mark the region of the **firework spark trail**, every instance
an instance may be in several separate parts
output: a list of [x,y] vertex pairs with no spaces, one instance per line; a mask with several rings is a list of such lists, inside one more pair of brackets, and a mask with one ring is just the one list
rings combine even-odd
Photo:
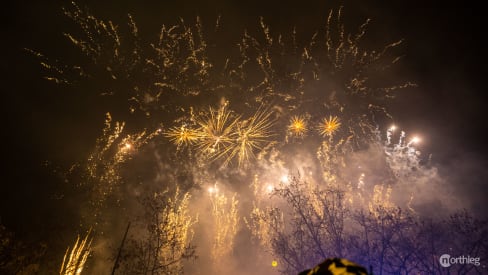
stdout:
[[285,225],[284,217],[282,211],[278,208],[270,206],[260,206],[254,205],[250,213],[248,218],[244,217],[245,224],[254,238],[258,240],[261,246],[270,251],[272,250],[272,240],[275,236],[274,237],[274,232],[280,232],[284,231]]
[[89,203],[92,208],[89,213],[97,220],[92,221],[96,226],[103,220],[101,211],[106,200],[119,186],[124,181],[121,172],[123,165],[128,163],[138,151],[162,133],[159,129],[151,133],[144,130],[137,133],[123,135],[125,126],[125,122],[113,122],[111,114],[106,113],[105,125],[102,135],[97,139],[95,148],[91,153],[85,163],[80,163],[81,172],[82,172],[81,184],[90,187],[92,191]]
[[236,198],[237,194],[233,194],[230,200],[221,192],[219,192],[214,186],[213,189],[209,189],[209,193],[212,206],[212,214],[214,225],[214,229],[212,254],[212,258],[217,265],[218,266],[221,259],[224,257],[229,255],[234,247],[234,241],[237,233],[239,220],[238,207],[238,201]]
[[368,204],[369,210],[373,215],[379,215],[379,209],[392,209],[396,207],[397,207],[391,200],[392,187],[381,185],[380,186],[379,184],[374,186],[373,190],[373,194],[372,198]]
[[[353,135],[355,144],[358,148],[375,138],[370,133],[375,127],[371,114],[390,116],[384,106],[384,101],[392,97],[395,91],[416,85],[409,82],[383,87],[375,87],[371,78],[371,71],[381,72],[399,60],[397,56],[390,57],[389,51],[401,45],[402,40],[386,45],[381,51],[366,51],[360,47],[369,23],[369,19],[362,25],[356,33],[348,33],[342,21],[342,7],[335,15],[331,10],[326,25],[324,44],[320,39],[320,33],[314,34],[309,44],[303,48],[303,52],[297,54],[297,48],[294,31],[292,35],[293,44],[291,49],[285,44],[282,36],[273,37],[268,26],[261,20],[261,26],[263,39],[254,38],[246,32],[240,44],[242,62],[238,67],[242,81],[246,79],[244,72],[254,64],[259,71],[261,80],[257,84],[248,86],[246,91],[254,96],[249,98],[250,104],[254,101],[263,104],[276,104],[283,107],[283,112],[303,110],[321,104],[326,107],[325,111],[337,114],[342,118],[343,127]],[[297,58],[296,62],[297,66],[287,66],[283,63],[284,59],[289,63],[292,58]],[[318,94],[312,87],[318,85],[324,86]],[[323,56],[323,47],[327,49]],[[257,56],[254,60],[251,56]],[[330,84],[331,79],[334,84]]]
[[406,181],[413,176],[417,173],[421,171],[420,166],[420,152],[416,149],[414,145],[420,142],[419,138],[415,136],[411,138],[409,142],[405,142],[407,137],[405,132],[401,131],[400,135],[396,144],[392,144],[392,138],[397,127],[393,126],[387,130],[386,135],[387,139],[385,144],[384,149],[386,155],[386,159],[395,176],[399,179],[402,179]]
[[[246,103],[251,106],[255,103],[267,105],[276,102],[289,110],[295,110],[313,102],[324,104],[330,111],[347,114],[341,122],[350,124],[344,126],[361,139],[368,123],[363,113],[352,120],[349,117],[354,108],[369,113],[373,110],[386,110],[371,100],[378,92],[368,86],[364,79],[358,78],[358,74],[364,74],[366,68],[388,59],[386,55],[388,49],[397,47],[401,41],[387,45],[382,51],[372,52],[362,51],[359,45],[365,33],[369,20],[361,26],[356,34],[348,33],[342,23],[342,7],[335,16],[331,10],[326,24],[325,43],[319,43],[317,32],[312,38],[310,43],[299,54],[295,31],[291,34],[292,44],[291,49],[284,41],[283,36],[274,37],[269,27],[264,22],[264,18],[260,21],[263,39],[256,38],[246,33],[240,44],[241,58],[234,62],[226,63],[223,74],[240,75],[239,79],[232,78],[230,82],[210,82],[211,74],[221,70],[212,71],[213,65],[207,56],[207,43],[204,38],[201,23],[198,17],[194,26],[188,26],[183,20],[177,25],[161,28],[159,40],[155,43],[148,43],[146,50],[138,36],[138,29],[133,19],[129,14],[129,39],[122,39],[121,31],[113,22],[101,20],[72,2],[71,7],[64,10],[65,15],[77,23],[82,31],[81,38],[76,38],[70,34],[65,34],[75,46],[80,48],[82,54],[92,59],[93,67],[99,66],[110,74],[110,79],[115,83],[123,76],[131,85],[131,90],[124,95],[128,101],[130,113],[140,110],[148,117],[153,113],[162,111],[173,116],[181,115],[181,111],[189,109],[189,97],[197,96],[206,91],[212,92],[219,87],[238,85],[240,91],[247,95]],[[335,71],[352,72],[344,78],[337,77],[339,86],[344,88],[327,91],[318,98],[305,82],[323,82],[321,75],[328,74],[336,75]],[[247,73],[250,69],[260,71],[261,79],[257,85],[248,85]],[[291,57],[297,58],[296,66],[284,66],[284,61]],[[407,84],[385,88],[388,93],[410,86]],[[351,105],[352,101],[365,103],[359,109]],[[246,159],[246,154],[240,154],[238,163]],[[322,55],[322,46],[327,48],[326,59]],[[112,84],[112,91],[107,94],[115,93],[116,84]],[[179,146],[187,142],[180,136]],[[59,74],[68,79],[63,70],[59,70]],[[311,72],[315,75],[311,80],[307,76]],[[360,97],[364,100],[351,100],[355,97]],[[178,135],[173,128],[173,138]],[[221,159],[226,153],[215,157]],[[43,55],[36,54],[41,60]],[[308,62],[314,66],[307,66]]]
[[346,167],[346,163],[345,156],[349,153],[353,152],[351,144],[351,136],[345,139],[341,139],[336,142],[330,140],[322,142],[321,146],[317,150],[317,158],[320,162],[322,170],[322,176],[325,183],[329,185],[337,187],[343,184],[340,179],[341,175],[337,174],[341,167]]
[[[161,214],[159,212],[161,223],[157,226],[161,234],[159,242],[168,245],[160,247],[161,251],[158,253],[160,264],[164,266],[171,264],[180,257],[185,257],[186,251],[194,237],[193,226],[198,221],[198,217],[193,217],[189,211],[189,205],[191,201],[191,197],[189,193],[182,193],[177,187],[174,196],[167,199],[167,202]],[[182,268],[181,263],[176,263],[178,269]]]
[[[88,239],[91,232],[91,229],[86,235],[84,239],[80,241],[79,235],[70,253],[70,248],[68,247],[64,256],[63,260],[59,274],[64,275],[76,275],[81,273],[84,267],[86,261],[91,251],[91,245],[93,238]],[[67,257],[69,253],[69,258]]]
[[125,124],[124,122],[115,122],[115,125],[112,125],[112,118],[109,112],[107,113],[102,136],[97,139],[96,146],[95,148],[88,158],[86,167],[88,175],[90,179],[99,181],[110,186],[117,183],[118,180],[119,170],[121,164],[131,159],[132,153],[149,142],[152,139],[160,133],[159,129],[152,133],[148,133],[145,131],[133,134],[128,134],[124,137],[120,137],[124,130]]
[[29,49],[25,49],[38,58],[42,66],[48,74],[45,78],[59,84],[76,84],[94,82],[101,89],[93,91],[106,96],[116,96],[125,104],[125,108],[132,114],[140,112],[146,117],[163,113],[167,116],[178,114],[182,107],[186,107],[187,97],[196,97],[204,91],[213,91],[218,85],[210,83],[209,78],[212,71],[213,65],[207,56],[207,45],[203,35],[202,27],[199,17],[194,25],[188,25],[183,20],[178,24],[171,26],[162,26],[157,42],[146,42],[139,35],[138,28],[133,17],[129,14],[126,29],[109,20],[99,19],[86,8],[80,8],[74,1],[62,10],[66,17],[70,19],[78,26],[79,30],[64,34],[71,44],[80,50],[81,55],[88,59],[80,65],[67,65],[55,60],[45,57],[42,53]]

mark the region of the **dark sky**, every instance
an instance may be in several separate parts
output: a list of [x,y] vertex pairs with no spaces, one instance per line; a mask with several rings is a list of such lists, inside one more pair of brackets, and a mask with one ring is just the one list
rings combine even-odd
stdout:
[[[484,10],[480,6],[463,4],[449,4],[444,1],[344,1],[345,17],[360,24],[367,16],[373,19],[369,35],[386,43],[405,37],[404,58],[399,76],[417,83],[419,88],[408,93],[400,93],[389,109],[401,126],[409,132],[418,132],[424,140],[421,150],[425,153],[433,153],[433,159],[448,170],[459,169],[458,177],[471,182],[480,197],[486,196],[486,173],[482,173],[486,166],[488,149],[486,142],[486,111],[487,101],[485,84],[486,48],[482,41],[486,31],[482,14]],[[63,163],[73,161],[90,146],[97,134],[93,129],[94,121],[101,126],[100,113],[104,112],[93,105],[92,99],[68,92],[41,79],[43,74],[35,59],[21,49],[28,48],[39,50],[50,56],[70,56],[74,51],[61,35],[70,25],[60,12],[64,1],[51,1],[47,4],[40,4],[45,1],[13,1],[2,6],[2,60],[1,65],[3,104],[3,172],[0,214],[3,223],[17,230],[25,230],[25,218],[54,215],[47,205],[35,206],[37,196],[50,196],[53,178],[40,165],[46,160]],[[296,25],[298,31],[308,36],[324,24],[328,9],[338,7],[338,1],[162,1],[86,1],[91,11],[100,16],[123,24],[127,11],[133,15],[143,33],[156,33],[162,23],[173,24],[179,17],[192,19],[198,14],[209,24],[221,13],[223,19],[224,40],[237,39],[245,29],[257,29],[259,16],[263,16],[273,31],[287,33]]]

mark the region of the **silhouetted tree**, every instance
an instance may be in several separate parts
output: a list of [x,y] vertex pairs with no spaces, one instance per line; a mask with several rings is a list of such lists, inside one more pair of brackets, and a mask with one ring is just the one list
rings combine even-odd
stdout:
[[123,248],[122,254],[122,258],[119,269],[122,274],[181,274],[183,269],[183,260],[188,259],[196,258],[196,254],[195,247],[191,244],[193,236],[192,225],[196,222],[196,218],[189,215],[188,205],[190,197],[189,193],[182,193],[177,189],[171,195],[170,192],[157,193],[150,197],[146,197],[142,202],[144,209],[144,214],[135,224],[134,228],[131,229],[132,233],[126,247]]

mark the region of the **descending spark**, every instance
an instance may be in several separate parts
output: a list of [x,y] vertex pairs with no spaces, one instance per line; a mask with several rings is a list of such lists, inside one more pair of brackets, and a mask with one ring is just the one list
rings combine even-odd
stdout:
[[397,126],[393,125],[387,130],[387,140],[386,145],[390,145],[391,144],[391,140],[393,133],[396,129],[396,127]]
[[403,179],[407,179],[413,175],[415,175],[415,171],[420,171],[419,167],[420,163],[420,152],[416,150],[415,146],[412,146],[421,141],[419,137],[415,136],[411,138],[409,142],[406,142],[407,134],[402,130],[398,138],[398,142],[392,145],[391,128],[387,130],[387,142],[384,151],[386,155],[386,160],[390,168],[394,173],[398,180]]
[[198,141],[199,137],[199,132],[196,130],[192,129],[185,125],[183,125],[179,127],[174,127],[165,132],[164,131],[164,135],[170,139],[173,143],[179,147],[183,145],[187,146],[195,144]]
[[90,202],[96,209],[92,209],[97,217],[100,210],[107,196],[109,196],[120,182],[122,178],[120,171],[123,165],[131,160],[135,152],[142,147],[160,133],[157,130],[151,133],[146,132],[146,130],[136,133],[122,135],[125,131],[125,122],[113,122],[111,114],[106,113],[105,125],[102,135],[97,139],[95,147],[89,156],[86,162],[81,165],[85,177],[83,184],[93,184],[92,195]]
[[364,183],[365,175],[366,174],[362,173],[361,174],[358,180],[357,188],[360,189],[364,188],[365,182]]
[[289,131],[293,136],[298,137],[303,137],[306,133],[308,130],[307,125],[308,127],[307,122],[305,118],[301,116],[294,116],[290,121],[288,128]]
[[180,268],[182,263],[176,259],[188,253],[187,251],[193,239],[194,234],[193,229],[194,224],[198,222],[198,215],[192,215],[189,208],[189,205],[191,201],[191,195],[187,192],[182,192],[178,186],[173,195],[166,199],[165,205],[158,217],[159,224],[157,225],[163,233],[157,241],[161,243],[159,254],[159,258],[154,260],[159,261],[159,265],[165,266],[174,265]]
[[338,117],[336,116],[329,116],[329,118],[324,118],[323,122],[319,125],[319,130],[320,134],[324,137],[331,136],[338,130],[341,125],[341,124]]
[[388,186],[380,185],[375,185],[373,189],[373,195],[371,200],[369,203],[369,210],[370,210],[372,214],[377,215],[379,214],[378,209],[382,209],[380,208],[386,209],[390,208],[390,209],[395,206],[391,199],[392,188]]
[[235,194],[229,199],[223,194],[216,194],[211,197],[212,209],[212,213],[214,224],[214,230],[215,230],[212,254],[213,259],[217,264],[219,259],[232,251],[235,239],[237,233],[239,217],[238,212],[238,201]]
[[[89,231],[80,243],[79,235],[70,253],[70,248],[68,247],[64,256],[60,271],[60,275],[74,275],[81,274],[88,256],[89,256],[91,249],[91,244],[93,239],[88,240],[90,235],[91,231]],[[69,253],[69,258],[67,257]]]

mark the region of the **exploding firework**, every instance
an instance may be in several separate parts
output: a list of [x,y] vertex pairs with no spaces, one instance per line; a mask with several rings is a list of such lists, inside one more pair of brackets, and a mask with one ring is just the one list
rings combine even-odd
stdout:
[[237,134],[235,130],[239,122],[239,117],[235,116],[232,112],[227,109],[227,103],[225,103],[217,110],[210,108],[209,112],[198,118],[197,123],[199,124],[198,133],[199,137],[197,145],[200,154],[204,155],[208,159],[214,160],[223,159],[226,163],[230,160],[229,156],[236,145]]
[[238,126],[238,136],[236,140],[236,145],[231,155],[232,156],[237,156],[238,164],[240,166],[248,162],[255,156],[254,153],[257,150],[262,150],[267,143],[268,145],[271,134],[272,121],[270,119],[271,113],[264,110],[259,110],[250,118],[241,122]]
[[296,116],[292,117],[289,123],[288,128],[289,133],[294,137],[304,137],[306,134],[308,130],[308,123],[305,117],[301,116]]
[[341,124],[338,117],[334,116],[329,116],[329,118],[324,118],[322,124],[321,122],[318,128],[320,134],[324,137],[332,137],[337,131],[341,125]]
[[174,127],[165,132],[164,135],[170,139],[174,144],[178,146],[178,148],[181,146],[190,146],[195,144],[199,139],[200,138],[199,133],[197,130],[191,128],[186,125],[183,125],[179,127]]
[[272,136],[271,129],[273,125],[271,118],[271,112],[259,109],[254,115],[247,119],[243,119],[238,115],[228,109],[228,102],[224,102],[218,110],[211,108],[207,111],[195,117],[196,122],[199,126],[195,129],[190,129],[188,126],[174,127],[164,134],[177,146],[188,145],[199,155],[210,161],[221,161],[225,165],[229,164],[231,161],[236,160],[239,167],[245,165],[255,156],[255,152],[263,149],[269,142],[269,138]]

